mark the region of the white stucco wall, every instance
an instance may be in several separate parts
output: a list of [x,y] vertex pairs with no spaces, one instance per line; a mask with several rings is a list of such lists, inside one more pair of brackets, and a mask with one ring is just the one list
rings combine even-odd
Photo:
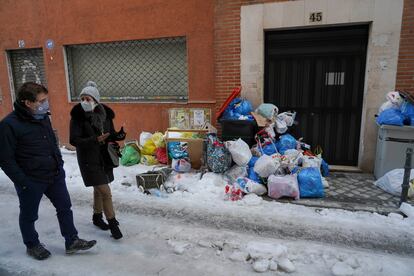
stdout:
[[[256,106],[263,102],[264,72],[264,30],[271,30],[326,26],[339,26],[345,24],[370,23],[370,31],[368,41],[367,57],[360,141],[358,166],[365,171],[372,171],[374,164],[377,129],[374,116],[377,112],[378,108],[384,100],[387,92],[395,89],[403,6],[403,0],[303,0],[301,1],[294,1],[243,6],[241,10],[241,71],[242,95],[251,101]],[[309,15],[313,12],[323,12],[322,21],[317,23],[309,23]]]

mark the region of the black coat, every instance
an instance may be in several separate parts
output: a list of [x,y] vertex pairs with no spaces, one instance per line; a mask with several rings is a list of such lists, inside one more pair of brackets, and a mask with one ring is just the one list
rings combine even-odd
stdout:
[[63,166],[63,160],[58,146],[56,137],[52,128],[49,116],[45,115],[44,119],[38,120],[34,118],[29,110],[20,103],[15,102],[14,105],[15,110],[6,116],[0,123],[0,166],[2,169],[15,184],[24,187],[30,180],[48,183],[52,183],[56,175]]
[[76,104],[71,111],[70,132],[70,144],[76,147],[77,157],[80,170],[85,186],[94,186],[111,183],[114,179],[113,170],[113,165],[110,159],[107,148],[109,142],[115,141],[117,133],[114,129],[113,120],[115,115],[112,109],[105,105],[101,105],[104,107],[106,114],[106,118],[103,125],[103,133],[110,133],[110,135],[103,144],[99,144],[97,137],[103,134],[92,125],[90,121],[86,116],[81,104]]

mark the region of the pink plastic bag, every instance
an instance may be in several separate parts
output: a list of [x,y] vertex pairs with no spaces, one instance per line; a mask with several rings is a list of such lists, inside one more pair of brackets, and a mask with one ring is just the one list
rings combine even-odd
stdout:
[[279,176],[271,175],[268,179],[268,196],[275,199],[278,199],[285,196],[286,197],[295,198],[293,199],[298,200],[300,195],[298,183],[297,179],[297,175],[293,174],[295,175],[291,175]]

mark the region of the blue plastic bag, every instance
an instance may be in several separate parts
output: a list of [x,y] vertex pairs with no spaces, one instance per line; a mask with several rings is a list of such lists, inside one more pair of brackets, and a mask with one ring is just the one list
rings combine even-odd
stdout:
[[261,183],[262,185],[263,182],[260,176],[254,171],[253,167],[249,167],[248,170],[248,174],[247,178],[248,178],[258,183]]
[[248,165],[249,169],[250,168],[254,167],[255,164],[259,158],[260,157],[253,156],[252,157],[249,162]]
[[296,149],[297,143],[296,139],[292,136],[290,134],[286,134],[279,137],[281,138],[277,141],[276,146],[279,153],[284,154],[286,150],[291,149]]
[[377,118],[376,121],[379,125],[390,125],[403,126],[404,118],[400,110],[389,108],[391,109],[387,109],[381,112]]
[[408,102],[409,101],[404,101],[400,108],[402,116],[404,117],[404,124],[414,126],[414,105]]
[[278,152],[276,147],[274,143],[271,143],[267,145],[262,148],[263,155],[264,154],[271,156],[271,155],[276,153]]
[[253,118],[250,114],[253,110],[252,104],[248,100],[240,98],[236,98],[234,99],[233,99],[225,110],[222,117],[223,119],[232,120],[237,120],[242,116],[247,116],[247,119],[252,120]]
[[[234,112],[243,115],[249,115],[253,110],[252,104],[248,100],[244,99],[236,98],[237,99],[233,100],[235,103],[233,108]],[[238,101],[234,101],[236,100],[238,100]]]
[[326,161],[322,159],[321,166],[321,173],[323,177],[329,176],[329,166],[327,162]]
[[169,156],[173,159],[180,159],[185,158],[189,156],[187,150],[186,143],[176,142],[169,142],[168,145],[168,152]]
[[325,196],[323,184],[322,183],[321,174],[318,168],[308,167],[310,168],[305,168],[300,171],[298,175],[298,181],[300,193],[300,198],[311,197],[316,198],[323,197]]

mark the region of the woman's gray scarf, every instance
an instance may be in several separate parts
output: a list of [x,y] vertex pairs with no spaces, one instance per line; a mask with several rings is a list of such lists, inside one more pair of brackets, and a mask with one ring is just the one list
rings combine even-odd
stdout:
[[103,128],[106,117],[106,112],[104,108],[101,104],[98,104],[95,108],[93,112],[85,112],[85,115],[87,119],[89,119],[90,122],[92,126],[96,128],[100,133],[103,133],[104,129]]

